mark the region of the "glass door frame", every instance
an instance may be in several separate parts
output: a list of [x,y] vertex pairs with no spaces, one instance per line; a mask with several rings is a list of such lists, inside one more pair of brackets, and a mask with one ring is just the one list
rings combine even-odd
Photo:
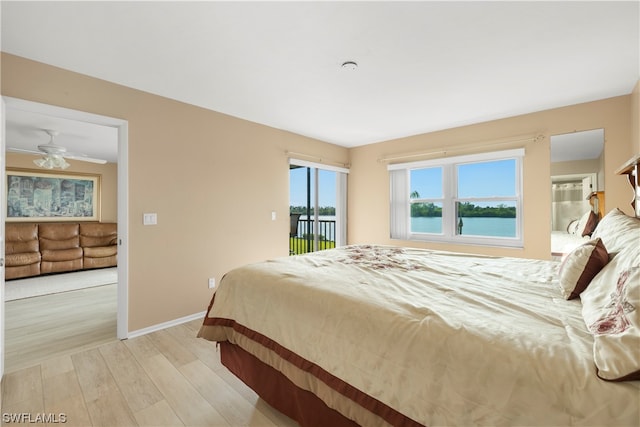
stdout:
[[[349,172],[347,168],[339,167],[292,158],[289,159],[290,170],[293,169],[291,166],[306,168],[306,215],[307,231],[306,236],[307,244],[307,248],[311,248],[311,242],[313,242],[313,251],[319,250],[319,223],[319,178],[320,170],[328,171],[336,173],[336,198],[335,203],[336,214],[334,236],[335,242],[335,246],[341,246],[346,244],[346,206],[347,198],[346,194],[347,188],[346,181],[346,177]],[[311,209],[313,206],[314,210],[313,219],[311,217]],[[313,201],[312,198],[312,189],[313,191]]]

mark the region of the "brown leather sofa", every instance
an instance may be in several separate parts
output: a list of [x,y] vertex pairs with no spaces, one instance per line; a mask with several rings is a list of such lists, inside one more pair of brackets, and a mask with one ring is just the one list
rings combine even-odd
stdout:
[[5,280],[35,276],[44,274],[66,272],[98,268],[117,266],[117,223],[6,223],[5,230]]

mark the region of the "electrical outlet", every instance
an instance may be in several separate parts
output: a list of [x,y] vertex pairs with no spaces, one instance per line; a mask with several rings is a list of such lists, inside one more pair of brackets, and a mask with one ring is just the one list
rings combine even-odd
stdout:
[[216,284],[215,283],[215,278],[209,278],[208,281],[208,287],[211,289],[215,288]]

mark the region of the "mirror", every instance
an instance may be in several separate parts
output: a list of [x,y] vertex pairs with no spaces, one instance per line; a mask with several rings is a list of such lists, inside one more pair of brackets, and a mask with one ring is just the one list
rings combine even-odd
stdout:
[[598,216],[604,209],[604,129],[591,130],[551,136],[550,141],[551,148],[552,236],[552,254],[557,255],[565,254],[579,244],[584,242],[580,232],[574,234],[576,224],[591,210]]

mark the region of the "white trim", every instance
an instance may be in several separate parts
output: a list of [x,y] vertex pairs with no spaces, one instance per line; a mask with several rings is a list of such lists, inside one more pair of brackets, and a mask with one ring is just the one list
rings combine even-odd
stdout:
[[36,102],[7,96],[2,96],[5,100],[8,109],[31,112],[63,118],[76,121],[81,121],[89,123],[113,127],[117,127],[121,124],[126,122],[126,120],[100,115],[83,111],[66,108],[53,105]]
[[[5,222],[6,204],[5,175],[3,171],[2,177],[0,177],[0,226],[2,226],[2,230],[0,230],[0,258],[2,261],[0,267],[0,379],[2,379],[4,374],[5,338],[5,253]],[[0,97],[0,169],[5,170],[6,164],[6,134],[5,130],[6,118],[6,103],[3,97]]]
[[289,164],[299,166],[320,169],[337,172],[345,173],[349,174],[349,169],[347,168],[340,167],[329,165],[323,163],[319,163],[302,160],[294,158],[289,158]]
[[456,163],[467,163],[494,160],[499,160],[503,158],[523,157],[525,154],[525,148],[519,148],[517,149],[505,150],[468,155],[447,157],[404,163],[391,164],[387,166],[387,170],[410,169],[427,167],[436,165],[439,166]]
[[347,234],[346,230],[347,216],[347,174],[338,173],[336,177],[336,193],[338,200],[336,200],[336,247],[347,245]]
[[[388,165],[390,181],[390,235],[391,239],[478,245],[522,248],[524,244],[523,227],[523,214],[522,183],[524,148],[514,149],[470,155],[459,156],[398,164]],[[515,160],[516,173],[515,180],[515,195],[507,197],[479,197],[478,200],[514,200],[516,209],[516,236],[512,237],[462,235],[456,234],[456,217],[452,210],[458,200],[473,200],[473,198],[457,198],[457,180],[454,169],[458,165],[473,163],[499,161],[508,159]],[[410,170],[437,167],[442,168],[443,195],[441,199],[426,199],[409,200]],[[411,210],[410,206],[412,202],[420,203],[428,201],[442,203],[442,229],[440,233],[420,233],[411,231]]]
[[17,98],[2,96],[8,109],[32,112],[77,121],[116,128],[118,132],[118,167],[117,174],[118,236],[119,242],[118,253],[117,318],[117,338],[122,339],[127,338],[128,330],[128,219],[128,121],[121,119],[96,114]]
[[117,337],[123,340],[128,334],[128,315],[129,311],[128,298],[128,279],[129,275],[128,240],[129,208],[128,203],[129,197],[128,166],[128,122],[125,121],[118,126],[118,152],[117,175],[117,202],[118,210],[117,214],[118,230],[118,263],[117,310]]
[[578,180],[583,181],[581,180],[587,177],[591,177],[592,191],[598,191],[599,187],[598,186],[598,174],[594,172],[586,172],[588,173],[566,174],[552,175],[551,178],[552,184],[561,182],[566,181]]
[[204,319],[208,311],[203,311],[169,321],[158,324],[145,328],[130,332],[127,337],[128,339],[134,338],[154,332],[166,329],[175,326],[199,319]]

